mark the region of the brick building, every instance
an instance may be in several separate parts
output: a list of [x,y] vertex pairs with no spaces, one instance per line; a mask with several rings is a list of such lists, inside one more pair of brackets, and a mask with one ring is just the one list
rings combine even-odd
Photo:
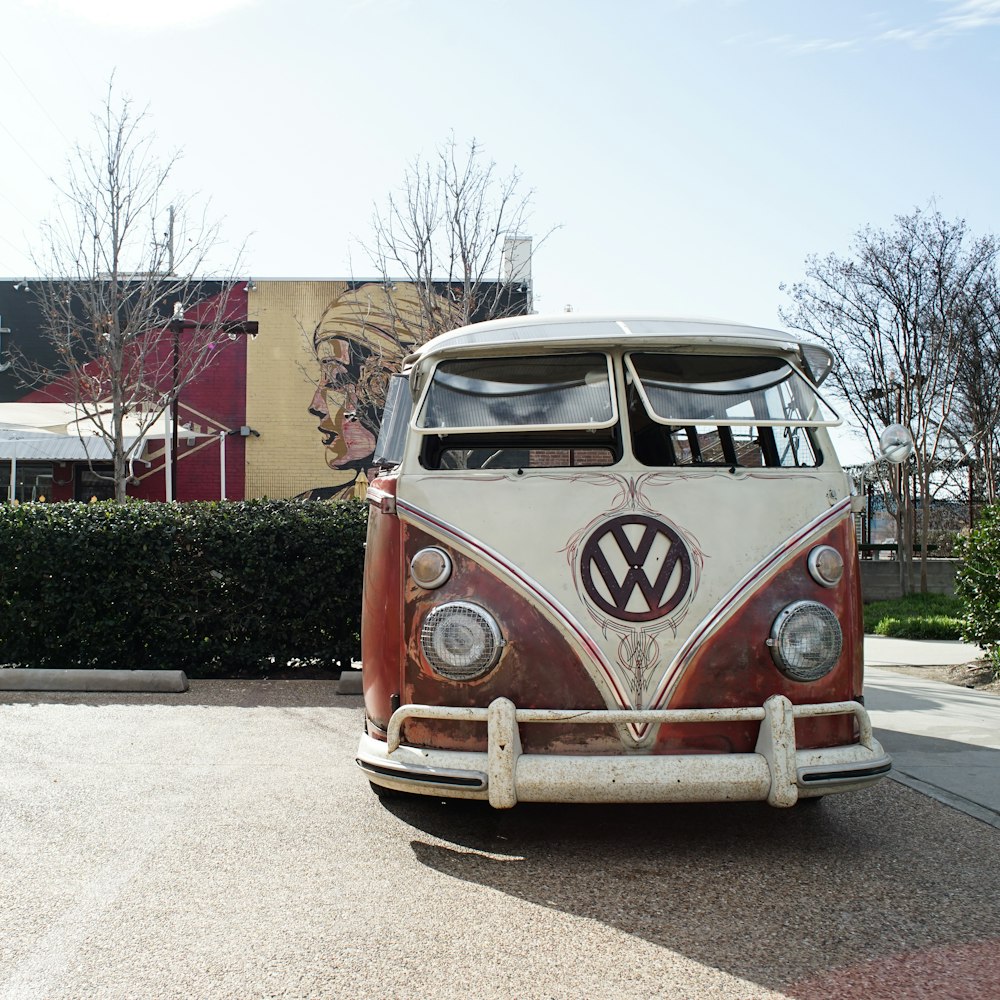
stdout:
[[[380,415],[375,405],[381,384],[406,351],[421,308],[414,288],[401,283],[387,290],[381,282],[307,279],[256,279],[236,284],[223,304],[228,324],[213,363],[181,393],[177,407],[176,457],[171,462],[173,432],[167,414],[143,434],[137,458],[132,463],[128,495],[151,500],[239,499],[307,494],[324,496],[364,492]],[[0,498],[81,500],[112,495],[109,449],[72,407],[72,396],[59,380],[29,388],[10,355],[11,348],[46,361],[51,354],[30,280],[0,280]],[[527,281],[501,286],[506,315],[529,311]],[[220,307],[210,296],[201,303],[184,304],[188,323],[197,322],[198,310]],[[447,315],[448,289],[439,288],[442,314]],[[170,349],[170,323],[164,325],[164,348]]]

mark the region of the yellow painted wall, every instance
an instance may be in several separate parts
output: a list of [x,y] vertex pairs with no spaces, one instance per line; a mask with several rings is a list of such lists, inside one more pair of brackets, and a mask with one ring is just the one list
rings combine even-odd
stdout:
[[258,280],[248,295],[248,318],[259,322],[259,335],[248,343],[247,372],[247,423],[261,435],[247,439],[245,497],[290,497],[311,488],[342,485],[356,478],[356,472],[333,471],[326,462],[322,436],[317,427],[320,419],[309,412],[319,377],[319,367],[312,346],[313,332],[326,307],[346,290],[345,281]]

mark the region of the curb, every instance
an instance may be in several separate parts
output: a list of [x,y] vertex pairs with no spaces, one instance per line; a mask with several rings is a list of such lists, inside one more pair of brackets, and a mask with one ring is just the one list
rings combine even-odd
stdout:
[[897,782],[994,827],[1000,830],[1000,813],[956,793],[949,791],[931,783],[902,772],[895,761],[889,777]]
[[357,669],[346,669],[341,672],[337,691],[338,695],[361,695],[363,692],[362,681],[362,672]]
[[187,691],[189,686],[186,674],[180,670],[140,670],[9,668],[0,670],[0,691],[72,691],[95,692],[162,692],[179,693]]

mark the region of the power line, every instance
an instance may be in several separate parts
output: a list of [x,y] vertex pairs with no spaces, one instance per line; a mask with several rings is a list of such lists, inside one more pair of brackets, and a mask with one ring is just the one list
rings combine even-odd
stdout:
[[18,270],[11,266],[9,262],[5,257],[0,260],[0,265],[3,269],[3,273],[12,278],[16,277],[18,275],[24,275],[26,272],[29,273],[34,269],[30,266],[26,268],[23,264]]
[[21,208],[19,204],[12,199],[1,190],[0,191],[0,197],[12,207],[25,221],[34,226],[35,222],[27,216]]
[[63,139],[70,145],[72,145],[71,141],[63,132],[59,125],[17,71],[6,55],[0,50],[0,57],[7,65],[11,72]]
[[48,171],[45,170],[28,150],[6,126],[0,120],[0,127],[22,151],[28,158],[48,180],[52,181],[52,178]]
[[14,250],[19,253],[23,253],[23,248],[19,247],[2,235],[0,235],[0,239]]

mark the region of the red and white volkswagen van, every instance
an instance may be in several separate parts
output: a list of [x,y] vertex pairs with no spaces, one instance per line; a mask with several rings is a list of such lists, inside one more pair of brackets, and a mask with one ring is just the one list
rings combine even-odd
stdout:
[[356,759],[375,789],[487,800],[500,809],[522,801],[623,802],[762,800],[778,807],[875,782],[891,769],[862,704],[862,613],[850,484],[835,455],[827,429],[840,421],[818,391],[833,362],[828,351],[780,332],[704,321],[581,317],[569,315],[492,321],[445,333],[415,350],[391,385],[376,458],[380,471],[371,486],[361,638],[366,722]]

